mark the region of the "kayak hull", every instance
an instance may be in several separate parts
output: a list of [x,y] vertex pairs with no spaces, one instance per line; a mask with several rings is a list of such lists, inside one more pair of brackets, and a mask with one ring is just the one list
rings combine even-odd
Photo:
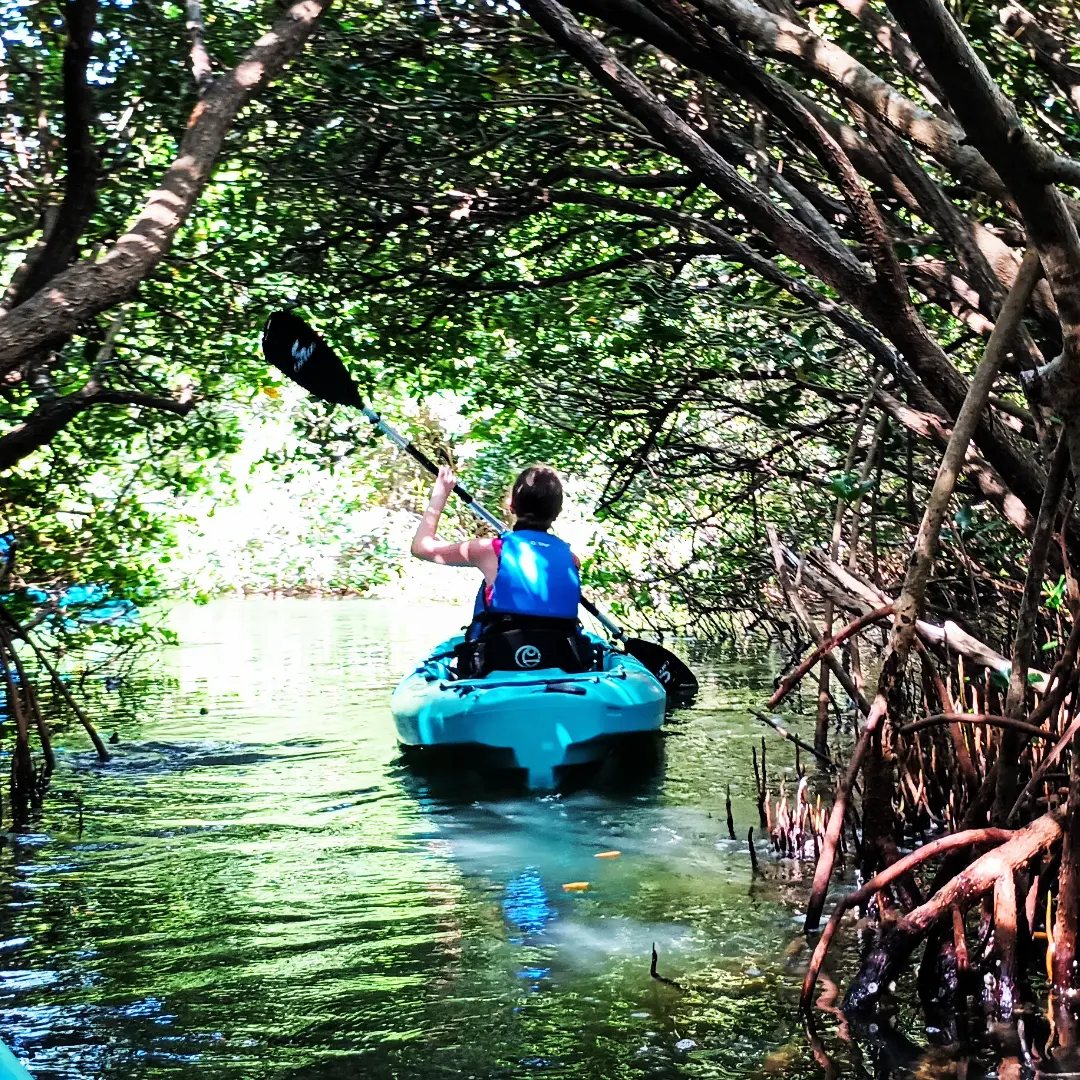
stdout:
[[663,687],[638,660],[605,646],[601,670],[569,674],[559,669],[494,672],[482,679],[454,679],[450,664],[454,646],[462,641],[460,635],[441,644],[394,691],[391,704],[399,741],[415,758],[418,752],[472,762],[477,769],[522,770],[529,788],[546,789],[557,787],[566,769],[600,763],[623,744],[638,744],[658,739],[665,713],[666,695]]
[[0,1080],[33,1080],[31,1073],[23,1066],[19,1060],[6,1045],[0,1042]]

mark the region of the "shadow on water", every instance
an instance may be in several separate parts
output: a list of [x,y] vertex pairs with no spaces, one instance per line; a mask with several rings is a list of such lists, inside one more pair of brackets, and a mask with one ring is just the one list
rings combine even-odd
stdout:
[[[0,850],[0,1034],[43,1080],[145,1080],[162,1077],[219,1080],[480,1077],[816,1077],[824,1074],[795,1012],[807,951],[799,930],[807,867],[774,861],[759,841],[763,874],[752,878],[744,836],[758,819],[750,757],[762,734],[747,711],[767,697],[773,671],[768,655],[730,653],[700,665],[700,700],[669,718],[660,767],[575,778],[550,795],[475,785],[465,769],[422,776],[402,763],[388,709],[389,689],[435,639],[456,629],[458,611],[435,609],[419,624],[388,604],[253,600],[178,613],[182,648],[163,654],[150,679],[101,697],[96,712],[102,730],[119,734],[115,760],[101,768],[74,733],[58,742],[59,768],[43,818]],[[827,1013],[822,1024],[825,1049],[847,1076],[926,1076],[926,1061],[961,1063],[938,1049],[887,1050],[881,1031],[845,1041]],[[791,777],[793,760],[786,743],[769,742],[770,774]],[[727,837],[725,802],[730,789],[739,841]]]

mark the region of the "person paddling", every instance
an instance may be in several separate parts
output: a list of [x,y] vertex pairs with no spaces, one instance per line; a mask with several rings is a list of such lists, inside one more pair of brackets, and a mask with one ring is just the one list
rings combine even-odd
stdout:
[[547,465],[534,465],[522,470],[513,486],[510,507],[516,521],[512,529],[495,538],[477,538],[461,542],[442,541],[436,535],[442,512],[457,480],[451,468],[441,467],[411,545],[412,556],[441,565],[477,567],[484,575],[465,640],[485,646],[464,656],[473,672],[485,668],[558,666],[568,670],[581,670],[592,663],[588,642],[580,633],[576,617],[580,600],[580,562],[567,543],[548,531],[562,510],[563,492],[560,476]]

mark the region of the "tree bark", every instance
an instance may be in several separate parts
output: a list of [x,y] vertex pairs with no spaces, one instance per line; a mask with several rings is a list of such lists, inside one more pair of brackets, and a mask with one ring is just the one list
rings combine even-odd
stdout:
[[[1029,690],[1028,672],[1033,656],[1036,627],[1051,541],[1058,514],[1058,507],[1068,473],[1069,448],[1067,439],[1062,434],[1053,458],[1042,503],[1033,536],[1017,628],[1015,632],[1005,715],[1018,722],[1024,714]],[[1007,727],[1003,733],[995,768],[997,779],[992,819],[997,822],[1004,821],[1016,797],[1019,769],[1020,737]]]
[[1080,1048],[1080,947],[1077,942],[1080,931],[1080,735],[1073,741],[1069,794],[1067,805],[1067,829],[1065,833],[1058,880],[1058,902],[1053,934],[1053,951],[1051,963],[1051,1003],[1055,1024],[1056,1049],[1075,1055]]
[[885,931],[867,957],[846,997],[843,1008],[848,1015],[872,1008],[887,990],[923,936],[942,919],[951,918],[954,905],[962,912],[993,889],[1003,873],[1014,872],[1044,853],[1060,841],[1063,831],[1063,814],[1047,813],[1015,834],[1010,840],[984,855],[951,879],[928,900]]
[[814,950],[802,987],[801,1006],[805,1009],[809,1007],[812,993],[832,940],[845,913],[866,903],[878,892],[931,859],[943,854],[974,846],[984,846],[988,844],[1003,844],[1013,837],[1012,831],[998,829],[974,829],[935,839],[903,857],[860,887],[840,899]]
[[[889,7],[944,90],[970,142],[1002,177],[1022,218],[1030,242],[1037,252],[1054,295],[1062,328],[1063,352],[1057,363],[1043,373],[1048,384],[1048,397],[1072,429],[1076,407],[1080,402],[1080,239],[1070,209],[1052,182],[1055,157],[1028,134],[1013,105],[992,80],[986,68],[940,0],[889,0]],[[1080,431],[1070,434],[1074,466],[1080,450]]]
[[93,380],[71,394],[42,401],[24,422],[0,437],[0,471],[8,470],[29,454],[47,444],[74,419],[88,408],[102,404],[125,405],[150,408],[182,416],[186,415],[196,406],[194,401],[181,401],[136,392],[108,390]]
[[7,308],[15,307],[40,290],[45,283],[74,259],[80,238],[96,207],[100,165],[92,134],[92,98],[86,75],[88,65],[92,58],[92,36],[97,22],[98,0],[69,0],[65,9],[68,37],[62,63],[64,116],[65,184],[62,202],[43,244],[14,278],[3,305]]
[[[882,854],[894,846],[891,800],[893,791],[891,735],[886,741],[883,734],[915,634],[943,520],[979,414],[985,409],[989,392],[1040,270],[1036,255],[1025,255],[1025,265],[1002,311],[954,427],[924,513],[901,593],[896,603],[894,621],[879,680],[878,689],[848,772],[852,784],[869,749],[863,813],[864,858],[876,862],[869,849],[877,847]],[[818,926],[832,872],[835,847],[828,844],[829,836],[839,836],[846,803],[836,800],[826,832],[827,841],[817,864],[804,927],[809,931]]]

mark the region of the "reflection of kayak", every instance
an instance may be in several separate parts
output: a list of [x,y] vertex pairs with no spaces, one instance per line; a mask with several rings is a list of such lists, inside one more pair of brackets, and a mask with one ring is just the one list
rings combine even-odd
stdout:
[[640,662],[593,637],[602,652],[598,670],[569,674],[555,668],[493,672],[482,679],[456,679],[451,666],[454,647],[462,642],[460,635],[439,645],[394,691],[391,704],[400,743],[408,750],[436,757],[439,751],[452,751],[473,767],[525,770],[530,788],[556,787],[561,769],[600,762],[623,743],[657,738],[664,717],[666,698],[664,688]]

